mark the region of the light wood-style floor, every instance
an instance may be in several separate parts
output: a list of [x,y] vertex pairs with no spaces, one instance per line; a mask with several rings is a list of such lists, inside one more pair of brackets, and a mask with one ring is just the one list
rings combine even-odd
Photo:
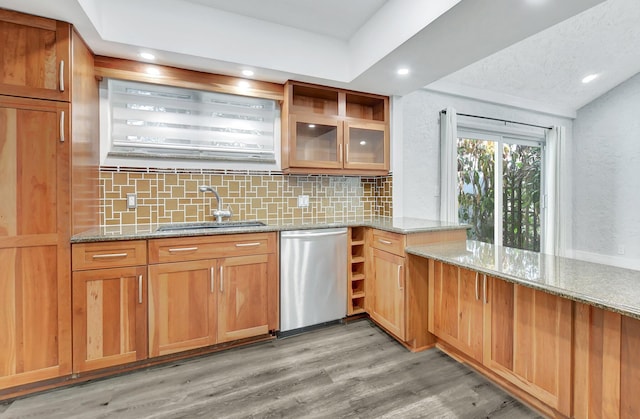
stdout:
[[40,394],[0,405],[0,418],[198,418],[510,418],[540,417],[478,374],[435,349],[413,355],[366,319],[349,324],[331,326],[300,335],[218,353],[212,355]]

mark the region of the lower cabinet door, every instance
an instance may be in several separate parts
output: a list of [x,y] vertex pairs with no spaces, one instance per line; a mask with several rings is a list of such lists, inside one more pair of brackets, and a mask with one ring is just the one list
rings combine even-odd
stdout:
[[396,255],[375,249],[373,253],[374,281],[374,295],[373,310],[370,314],[372,318],[388,331],[404,341],[405,339],[405,293],[404,288],[405,276],[404,267],[405,259]]
[[606,418],[640,418],[640,398],[638,392],[640,383],[640,320],[582,303],[575,303],[574,356],[575,361],[574,374],[574,408],[573,417],[583,419]]
[[483,339],[483,322],[482,279],[478,273],[451,265],[436,261],[430,261],[433,265],[433,277],[430,283],[430,293],[434,296],[430,308],[430,331],[444,341],[482,363]]
[[495,278],[488,278],[487,284],[489,289],[485,306],[485,315],[484,364],[493,371],[568,417],[571,411],[572,309],[571,301],[548,293],[517,285]]
[[215,281],[215,261],[208,260],[194,261],[159,264],[149,266],[149,355],[153,357],[197,348],[216,344],[216,325],[217,321]]
[[147,308],[146,285],[146,267],[127,267],[125,268],[101,269],[76,272],[73,275],[73,371],[79,372],[105,368],[147,358]]
[[269,278],[277,278],[277,263],[275,259],[275,254],[257,255],[233,257],[222,259],[218,262],[219,279],[218,300],[219,311],[218,326],[218,343],[261,335],[269,333]]

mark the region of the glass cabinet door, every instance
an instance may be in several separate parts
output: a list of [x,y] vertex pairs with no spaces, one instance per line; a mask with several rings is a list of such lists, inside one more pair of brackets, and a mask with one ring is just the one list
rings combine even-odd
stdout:
[[345,168],[387,170],[389,169],[389,139],[388,132],[384,123],[366,122],[345,122]]
[[341,168],[343,160],[342,144],[343,140],[342,129],[341,123],[334,119],[318,117],[309,117],[305,118],[292,116],[290,128],[291,132],[291,148],[290,153],[291,165],[296,167],[323,168]]

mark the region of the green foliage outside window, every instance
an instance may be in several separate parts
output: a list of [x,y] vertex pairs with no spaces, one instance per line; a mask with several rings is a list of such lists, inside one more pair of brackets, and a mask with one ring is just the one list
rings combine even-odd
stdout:
[[[515,144],[503,144],[502,155],[502,191],[503,245],[511,247],[536,251],[540,251],[541,151],[541,147]],[[458,189],[459,221],[473,226],[468,232],[468,238],[494,244],[495,202],[495,152],[496,142],[461,138],[458,142]]]

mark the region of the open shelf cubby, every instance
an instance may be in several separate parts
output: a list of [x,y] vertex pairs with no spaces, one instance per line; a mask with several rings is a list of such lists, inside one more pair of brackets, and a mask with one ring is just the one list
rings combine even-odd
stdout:
[[349,230],[349,247],[350,247],[348,264],[349,268],[348,295],[348,315],[360,314],[365,312],[365,304],[366,294],[365,290],[366,280],[366,227],[351,227]]

